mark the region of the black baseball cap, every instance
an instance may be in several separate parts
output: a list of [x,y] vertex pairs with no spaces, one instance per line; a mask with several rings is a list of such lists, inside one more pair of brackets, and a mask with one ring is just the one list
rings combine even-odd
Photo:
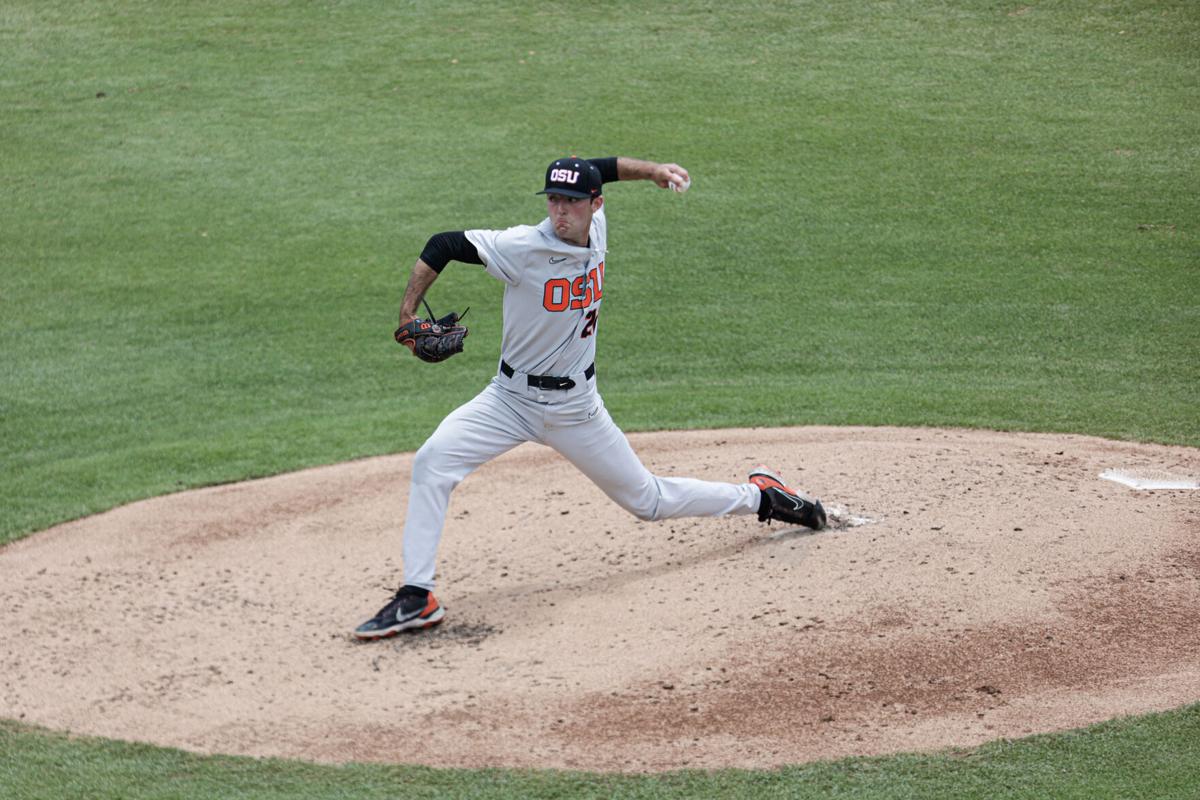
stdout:
[[602,194],[602,178],[599,169],[588,161],[574,157],[557,159],[547,167],[545,179],[545,188],[536,194],[557,194],[570,197],[587,198],[595,198]]

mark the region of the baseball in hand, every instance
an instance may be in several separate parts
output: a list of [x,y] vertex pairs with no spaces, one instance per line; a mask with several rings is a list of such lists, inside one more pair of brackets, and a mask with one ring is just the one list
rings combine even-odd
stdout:
[[672,181],[671,184],[671,188],[676,192],[681,193],[686,192],[690,187],[691,183],[690,176],[679,183]]

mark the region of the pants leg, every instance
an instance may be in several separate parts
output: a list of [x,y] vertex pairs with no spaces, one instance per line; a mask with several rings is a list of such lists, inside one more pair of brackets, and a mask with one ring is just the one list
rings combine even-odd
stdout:
[[429,589],[433,589],[437,554],[451,492],[468,474],[487,461],[536,436],[517,406],[505,400],[503,391],[490,384],[480,394],[447,416],[415,455],[403,539],[404,583]]
[[619,505],[641,519],[652,520],[692,516],[718,516],[757,513],[761,498],[761,491],[751,483],[737,484],[705,481],[691,478],[664,478],[653,475],[640,461],[623,433],[611,418],[598,394],[592,394],[592,403],[581,406],[573,404],[555,413],[552,424],[548,415],[543,440],[569,460]]

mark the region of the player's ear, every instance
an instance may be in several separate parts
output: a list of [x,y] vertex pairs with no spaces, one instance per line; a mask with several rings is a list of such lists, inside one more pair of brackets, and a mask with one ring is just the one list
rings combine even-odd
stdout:
[[600,210],[604,203],[604,198],[602,195],[592,199],[591,204],[593,214],[594,213]]

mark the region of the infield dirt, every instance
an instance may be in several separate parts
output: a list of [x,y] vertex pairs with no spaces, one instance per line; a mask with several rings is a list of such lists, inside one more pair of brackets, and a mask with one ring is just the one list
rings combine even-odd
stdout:
[[438,596],[449,611],[441,628],[371,644],[357,643],[348,632],[384,604],[400,578],[400,535],[412,454],[378,458],[152,499],[48,530],[0,550],[0,715],[58,729],[212,752],[330,761],[369,760],[451,766],[508,766],[640,771],[695,767],[765,767],[840,756],[940,748],[1079,726],[1120,715],[1170,708],[1200,699],[1200,491],[1137,491],[1097,477],[1106,469],[1156,469],[1200,476],[1200,450],[1067,436],[922,429],[811,427],[635,434],[629,440],[655,473],[739,482],[761,461],[840,512],[836,526],[819,534],[745,517],[641,522],[623,512],[551,450],[528,444],[482,467],[455,491],[441,550]]

